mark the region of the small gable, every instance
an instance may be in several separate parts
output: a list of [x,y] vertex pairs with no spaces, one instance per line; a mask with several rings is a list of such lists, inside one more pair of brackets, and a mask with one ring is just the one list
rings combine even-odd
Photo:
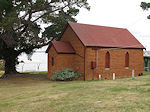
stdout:
[[[75,54],[75,51],[69,42],[56,41],[52,41],[51,44],[53,46],[57,53],[68,54]],[[47,50],[47,53],[48,51],[50,48],[50,46]]]

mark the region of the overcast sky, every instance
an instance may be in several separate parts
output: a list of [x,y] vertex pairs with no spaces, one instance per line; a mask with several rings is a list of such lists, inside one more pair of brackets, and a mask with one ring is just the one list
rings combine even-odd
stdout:
[[142,11],[144,10],[140,7],[141,1],[150,2],[150,0],[88,0],[89,3],[91,7],[91,10],[89,11],[85,10],[84,8],[80,9],[80,13],[79,14],[76,18],[78,21],[78,23],[92,24],[96,25],[109,26],[113,27],[126,28],[143,44],[146,48],[146,49],[150,51],[150,20],[147,19],[147,17],[150,13],[150,11]]
[[[150,2],[150,0],[88,0],[89,3],[91,7],[91,10],[89,11],[85,10],[84,8],[80,9],[80,13],[79,14],[76,18],[78,21],[78,23],[92,24],[97,25],[107,26],[123,28],[127,28],[150,52],[150,20],[147,19],[147,17],[150,13],[150,11],[143,11],[140,5],[142,1],[149,2]],[[36,53],[35,56],[32,57],[33,61],[39,60],[46,63],[47,61],[47,60],[47,58],[43,58],[40,56],[36,56]],[[47,46],[40,49],[37,51],[45,51],[47,48]],[[21,57],[23,58],[23,56],[26,58],[25,54]],[[44,61],[41,59],[45,59],[46,61]],[[33,68],[35,67],[31,67],[29,68]],[[46,65],[48,64],[44,64]]]

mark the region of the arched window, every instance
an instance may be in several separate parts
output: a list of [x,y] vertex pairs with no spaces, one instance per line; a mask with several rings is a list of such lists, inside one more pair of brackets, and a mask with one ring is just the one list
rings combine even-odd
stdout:
[[128,51],[125,55],[125,67],[129,67],[129,54]]
[[50,58],[52,59],[51,62],[52,62],[51,65],[54,66],[54,57]]
[[105,56],[105,68],[110,68],[110,53],[108,51]]

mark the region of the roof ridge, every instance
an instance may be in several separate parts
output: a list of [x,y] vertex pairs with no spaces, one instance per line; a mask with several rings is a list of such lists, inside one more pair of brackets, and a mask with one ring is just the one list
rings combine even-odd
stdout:
[[84,25],[91,26],[104,27],[109,28],[120,29],[129,30],[126,28],[117,27],[109,26],[97,25],[90,24],[80,23],[79,23],[68,21],[69,25],[70,23],[73,24],[71,23],[76,24]]
[[83,44],[85,46],[107,46],[118,47],[116,46],[124,47],[128,47],[132,45],[138,45],[132,48],[143,48],[144,50],[144,46],[132,35],[128,29],[122,28],[111,27],[95,25],[84,24],[80,23],[68,22],[68,24],[72,29],[76,35],[77,35],[79,39]]

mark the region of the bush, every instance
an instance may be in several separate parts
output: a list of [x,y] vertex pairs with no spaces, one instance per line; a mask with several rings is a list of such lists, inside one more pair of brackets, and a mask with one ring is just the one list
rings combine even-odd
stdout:
[[78,78],[78,73],[76,72],[74,72],[74,70],[69,68],[65,68],[60,70],[59,70],[55,72],[56,75],[51,78],[51,80],[56,81],[68,81],[77,80]]

